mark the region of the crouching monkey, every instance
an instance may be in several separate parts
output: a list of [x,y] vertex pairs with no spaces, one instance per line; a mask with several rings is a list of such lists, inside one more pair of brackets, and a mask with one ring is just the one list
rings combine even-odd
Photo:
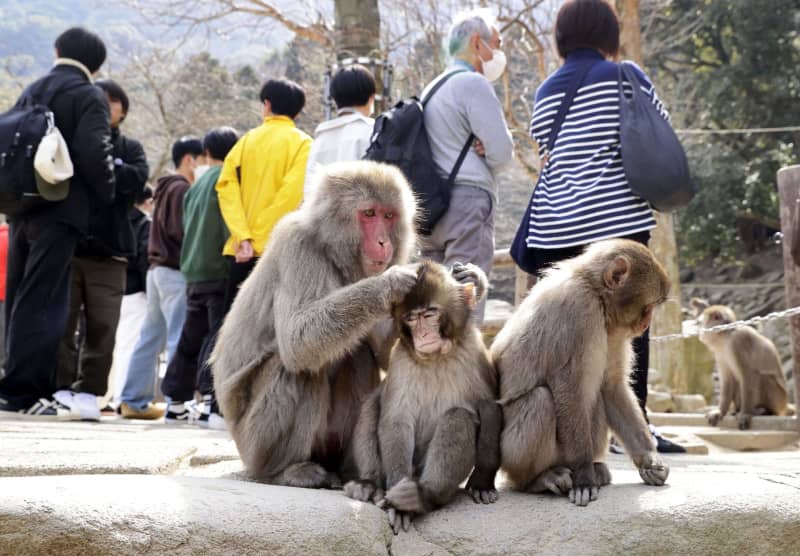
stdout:
[[[727,414],[732,402],[737,413],[737,425],[739,429],[749,429],[753,415],[785,415],[789,412],[787,387],[778,352],[773,342],[747,325],[736,329],[717,332],[701,332],[699,338],[713,353],[720,377],[720,403],[718,409],[712,410],[705,416],[713,427]],[[737,320],[734,310],[722,305],[711,305],[699,298],[692,298],[691,303],[703,329],[731,323]]]
[[284,217],[275,228],[263,256],[241,288],[222,327],[211,361],[219,403],[246,469],[254,477],[266,483],[313,488],[338,486],[361,402],[380,382],[378,361],[389,356],[376,353],[376,347],[392,343],[371,336],[388,319],[392,304],[400,301],[416,282],[416,270],[395,266],[407,262],[415,242],[414,230],[415,204],[410,188],[399,169],[372,162],[351,162],[327,167],[318,177],[317,193],[305,202],[301,209]]
[[655,307],[666,299],[670,282],[664,270],[647,248],[629,240],[611,240],[594,243],[580,256],[560,263],[546,272],[498,335],[491,348],[491,354],[499,375],[504,424],[501,440],[501,463],[515,489],[534,493],[550,491],[557,494],[568,494],[571,501],[583,507],[596,498],[599,488],[611,482],[610,472],[602,460],[608,449],[609,427],[626,448],[645,483],[652,485],[663,485],[670,471],[656,453],[652,437],[629,384],[632,357],[631,340],[645,332],[650,324]]
[[499,438],[502,422],[501,410],[496,402],[496,373],[491,364],[479,330],[470,320],[475,301],[486,292],[486,278],[477,267],[472,267],[474,274],[479,275],[477,294],[472,284],[460,285],[438,263],[424,262],[420,267],[417,285],[392,311],[401,338],[392,351],[385,381],[362,407],[353,442],[353,454],[360,478],[345,485],[345,493],[352,498],[374,502],[387,509],[394,532],[408,528],[412,515],[426,513],[452,499],[460,483],[468,478],[467,489],[476,502],[491,503],[497,499],[494,481],[499,464]]

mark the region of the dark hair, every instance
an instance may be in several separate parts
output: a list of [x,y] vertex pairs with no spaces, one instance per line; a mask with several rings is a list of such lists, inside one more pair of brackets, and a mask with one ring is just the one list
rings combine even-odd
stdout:
[[620,27],[616,13],[612,5],[607,0],[570,0],[562,6],[557,15],[555,36],[559,55],[564,59],[573,51],[580,48],[591,48],[609,55],[615,55],[619,51],[620,41]]
[[121,103],[124,115],[127,114],[129,107],[129,100],[127,95],[121,86],[111,79],[101,79],[96,81],[95,80],[95,85],[104,91],[110,99]]
[[189,154],[195,157],[202,155],[204,151],[203,146],[199,138],[188,136],[184,136],[177,140],[172,147],[172,159],[176,169],[180,164],[185,155]]
[[284,115],[294,119],[301,111],[305,104],[305,93],[301,86],[294,82],[286,79],[270,79],[265,82],[261,89],[259,97],[262,103],[266,100],[270,101],[272,113],[276,115]]
[[350,66],[342,68],[336,72],[330,83],[330,93],[339,108],[365,105],[376,92],[376,82],[371,72],[365,67],[359,64],[355,64]]
[[55,47],[59,57],[68,58],[79,61],[88,68],[91,73],[95,73],[102,65],[106,58],[106,48],[104,43],[99,36],[80,27],[73,27],[63,32],[56,38]]
[[211,157],[216,160],[224,160],[226,156],[239,139],[239,135],[235,129],[231,127],[219,127],[213,129],[206,134],[203,140],[203,145],[204,151],[208,151]]
[[153,198],[153,190],[152,185],[146,184],[141,192],[137,193],[134,199],[134,204],[138,205],[143,203],[149,199]]

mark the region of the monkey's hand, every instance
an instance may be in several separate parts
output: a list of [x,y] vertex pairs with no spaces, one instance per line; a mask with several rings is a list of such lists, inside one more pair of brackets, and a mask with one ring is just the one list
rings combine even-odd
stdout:
[[634,463],[638,468],[640,476],[646,484],[654,486],[663,486],[668,478],[669,472],[669,466],[656,453],[647,453],[640,456],[635,456],[633,459]]
[[352,480],[345,484],[343,488],[345,495],[353,499],[365,502],[371,502],[377,505],[384,497],[383,490],[376,485],[372,481],[364,480]]
[[455,262],[451,268],[451,272],[456,281],[462,284],[467,283],[474,283],[476,290],[476,300],[479,301],[483,299],[488,289],[488,280],[483,270],[479,267],[471,263],[461,263]]
[[719,422],[723,417],[722,413],[718,408],[708,411],[706,414],[706,418],[711,426],[717,426]]
[[579,465],[573,469],[572,488],[569,494],[569,501],[579,506],[586,506],[591,501],[596,500],[599,492],[599,487],[596,476],[594,463],[592,462]]
[[752,414],[747,413],[740,411],[737,416],[737,423],[738,429],[742,430],[746,430],[750,428],[751,424]]
[[392,266],[380,275],[383,287],[383,292],[385,296],[387,310],[392,305],[401,302],[406,295],[414,286],[417,282],[417,265]]
[[498,493],[494,484],[494,476],[489,478],[481,476],[475,469],[470,476],[465,488],[476,504],[477,503],[489,504],[496,502],[498,498]]

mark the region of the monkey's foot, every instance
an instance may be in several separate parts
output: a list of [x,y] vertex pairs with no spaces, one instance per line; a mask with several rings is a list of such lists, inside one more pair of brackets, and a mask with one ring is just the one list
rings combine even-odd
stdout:
[[717,426],[719,422],[724,416],[719,409],[714,409],[706,413],[706,418],[711,426]]
[[569,468],[562,466],[557,466],[549,469],[539,475],[534,481],[527,491],[531,493],[538,493],[551,492],[557,495],[566,495],[572,488],[572,472]]
[[634,462],[638,468],[640,476],[646,484],[653,486],[663,486],[668,478],[669,472],[669,467],[667,463],[663,461],[660,457],[652,453],[648,453],[643,456],[635,457]]
[[474,469],[467,483],[465,489],[472,498],[475,503],[479,503],[488,504],[496,502],[498,498],[498,493],[494,485],[494,475],[484,477]]
[[364,502],[371,502],[376,504],[384,498],[383,490],[377,487],[373,482],[365,480],[352,480],[345,484],[343,488],[345,495],[351,498]]
[[303,462],[290,465],[282,472],[276,476],[272,482],[277,485],[288,486],[303,488],[330,488],[330,478],[329,474],[323,467],[316,463],[312,462]]
[[739,430],[745,430],[749,429],[751,425],[752,414],[741,412],[737,416],[737,425]]
[[428,511],[425,496],[420,485],[416,481],[406,478],[402,478],[399,482],[386,492],[384,500],[385,506],[393,508],[402,512],[423,513]]
[[402,512],[390,507],[387,510],[387,514],[389,522],[394,534],[397,535],[401,529],[408,532],[412,518],[412,513]]
[[579,506],[586,506],[589,502],[597,499],[600,487],[597,480],[594,462],[578,466],[573,473],[572,488],[569,493],[569,501]]
[[611,483],[611,474],[609,469],[604,462],[595,462],[594,467],[597,483],[599,487],[605,486]]

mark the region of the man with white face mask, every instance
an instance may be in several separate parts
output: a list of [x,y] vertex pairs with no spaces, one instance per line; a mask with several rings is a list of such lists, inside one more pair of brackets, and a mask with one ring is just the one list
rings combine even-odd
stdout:
[[[424,121],[434,161],[442,177],[446,178],[455,164],[466,140],[472,133],[476,138],[474,146],[467,154],[454,181],[449,209],[437,223],[429,237],[423,238],[423,256],[448,265],[456,263],[473,263],[489,274],[494,251],[494,216],[497,194],[494,174],[513,157],[513,142],[492,84],[505,71],[506,59],[501,49],[501,37],[490,14],[485,10],[477,10],[458,17],[451,28],[448,39],[451,62],[447,69],[423,90],[422,99],[443,76],[455,72],[430,99],[425,108]],[[483,321],[484,305],[483,301],[474,312],[478,321]]]

